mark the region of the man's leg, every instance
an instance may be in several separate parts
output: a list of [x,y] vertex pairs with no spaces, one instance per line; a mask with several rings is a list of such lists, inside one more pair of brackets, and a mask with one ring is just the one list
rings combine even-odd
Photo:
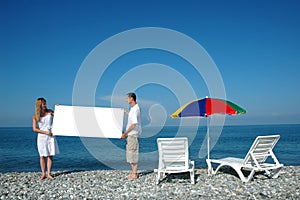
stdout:
[[131,166],[132,170],[131,174],[128,177],[128,179],[137,179],[138,177],[137,173],[138,165],[138,160],[139,152],[138,154],[139,149],[138,138],[134,136],[128,136],[127,139],[126,152],[127,162],[129,162]]
[[132,172],[131,177],[133,179],[137,179],[138,177],[137,171],[138,167],[138,163],[131,163]]

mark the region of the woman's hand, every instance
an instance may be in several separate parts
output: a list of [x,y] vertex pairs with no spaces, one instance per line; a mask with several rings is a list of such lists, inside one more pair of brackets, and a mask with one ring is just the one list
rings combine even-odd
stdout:
[[49,130],[47,134],[50,136],[53,136],[53,133],[50,131]]

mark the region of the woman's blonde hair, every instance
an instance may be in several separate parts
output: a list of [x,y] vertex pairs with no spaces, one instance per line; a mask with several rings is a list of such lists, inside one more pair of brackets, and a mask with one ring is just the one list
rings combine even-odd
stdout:
[[44,103],[46,103],[46,100],[45,99],[41,97],[42,98],[39,98],[36,100],[35,113],[34,117],[37,123],[38,122],[40,121],[41,108],[41,105]]

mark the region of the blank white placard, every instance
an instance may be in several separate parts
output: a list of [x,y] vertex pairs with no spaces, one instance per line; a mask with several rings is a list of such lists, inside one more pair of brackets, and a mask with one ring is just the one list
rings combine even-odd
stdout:
[[72,106],[60,105],[56,105],[54,113],[53,125],[52,129],[53,135],[68,136],[90,137],[107,138],[121,138],[122,133],[124,112],[122,108],[90,107]]

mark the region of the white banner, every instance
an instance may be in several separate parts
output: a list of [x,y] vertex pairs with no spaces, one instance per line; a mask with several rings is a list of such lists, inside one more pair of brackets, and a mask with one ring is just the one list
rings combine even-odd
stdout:
[[53,125],[52,129],[53,135],[68,136],[90,137],[105,138],[121,138],[122,133],[124,112],[122,108],[91,107],[71,106],[60,105],[56,105],[54,113]]

